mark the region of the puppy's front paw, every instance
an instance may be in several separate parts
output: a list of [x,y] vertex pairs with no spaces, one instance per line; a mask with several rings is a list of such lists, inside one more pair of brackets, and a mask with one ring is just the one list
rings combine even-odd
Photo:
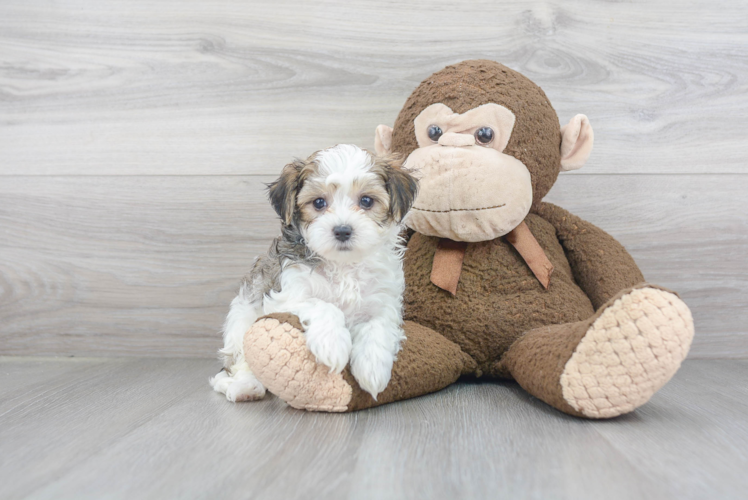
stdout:
[[307,346],[318,362],[329,367],[331,372],[340,373],[348,363],[350,356],[352,343],[350,333],[347,328],[330,323],[324,322],[315,322],[310,325],[306,331]]
[[379,347],[371,346],[358,348],[353,353],[351,361],[351,372],[361,388],[372,395],[375,400],[380,392],[384,391],[390,380],[395,357],[388,351]]

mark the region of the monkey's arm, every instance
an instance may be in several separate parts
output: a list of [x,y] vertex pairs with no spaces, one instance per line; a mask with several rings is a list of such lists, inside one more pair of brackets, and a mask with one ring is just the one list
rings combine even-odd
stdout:
[[565,251],[576,281],[589,297],[596,310],[620,291],[646,281],[632,257],[619,242],[596,226],[555,205],[542,202],[536,213],[555,227],[559,240]]

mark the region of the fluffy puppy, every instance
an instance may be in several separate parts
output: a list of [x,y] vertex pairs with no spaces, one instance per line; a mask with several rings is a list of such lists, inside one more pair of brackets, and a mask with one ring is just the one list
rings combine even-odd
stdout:
[[215,390],[225,394],[229,401],[245,401],[263,398],[266,389],[252,374],[244,358],[243,339],[248,329],[263,314],[286,312],[296,314],[304,326],[307,346],[318,362],[330,367],[331,372],[341,372],[350,361],[351,371],[361,387],[374,397],[385,389],[390,379],[392,366],[403,339],[402,320],[402,298],[404,287],[402,260],[401,221],[411,207],[417,191],[417,182],[394,158],[375,157],[354,145],[339,145],[314,154],[304,161],[298,160],[284,167],[279,179],[269,185],[269,199],[282,221],[282,235],[272,243],[267,255],[258,258],[233,301],[223,329],[224,347],[220,351],[225,368],[210,381]]

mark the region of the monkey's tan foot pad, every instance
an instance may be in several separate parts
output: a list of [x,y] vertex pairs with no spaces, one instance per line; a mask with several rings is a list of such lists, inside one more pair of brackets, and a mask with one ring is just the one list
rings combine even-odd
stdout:
[[295,321],[285,322],[283,317],[265,317],[258,320],[245,335],[244,342],[245,358],[256,378],[271,392],[294,408],[312,411],[339,412],[348,411],[348,406],[353,394],[353,389],[340,373],[331,373],[328,367],[317,363],[313,355],[306,347],[306,341],[296,318],[290,315]]
[[605,309],[586,332],[565,366],[560,379],[563,397],[572,408],[590,418],[609,418],[632,411],[648,401],[653,394],[669,381],[679,368],[689,349],[694,332],[692,316],[688,308],[675,294],[659,289],[646,287],[635,289],[617,299]]

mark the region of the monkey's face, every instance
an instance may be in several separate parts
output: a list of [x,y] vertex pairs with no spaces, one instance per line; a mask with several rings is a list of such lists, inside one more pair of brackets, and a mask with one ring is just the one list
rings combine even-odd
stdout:
[[518,226],[533,207],[538,207],[562,171],[581,168],[591,152],[594,137],[587,116],[575,115],[568,124],[559,128],[559,118],[542,89],[521,74],[494,61],[474,60],[448,66],[425,79],[407,99],[392,127],[380,124],[375,131],[375,149],[381,154],[390,152],[407,156],[406,167],[416,170],[421,182],[419,194],[405,223],[422,234],[469,242],[489,240],[502,236]]
[[461,114],[455,113],[444,104],[438,103],[429,106],[420,113],[414,122],[418,148],[409,155],[405,165],[420,181],[419,195],[404,222],[411,228],[425,235],[443,237],[459,241],[473,242],[490,240],[506,234],[522,222],[530,210],[533,200],[532,178],[528,169],[521,161],[504,153],[515,123],[515,115],[507,108],[493,103],[479,106]]

